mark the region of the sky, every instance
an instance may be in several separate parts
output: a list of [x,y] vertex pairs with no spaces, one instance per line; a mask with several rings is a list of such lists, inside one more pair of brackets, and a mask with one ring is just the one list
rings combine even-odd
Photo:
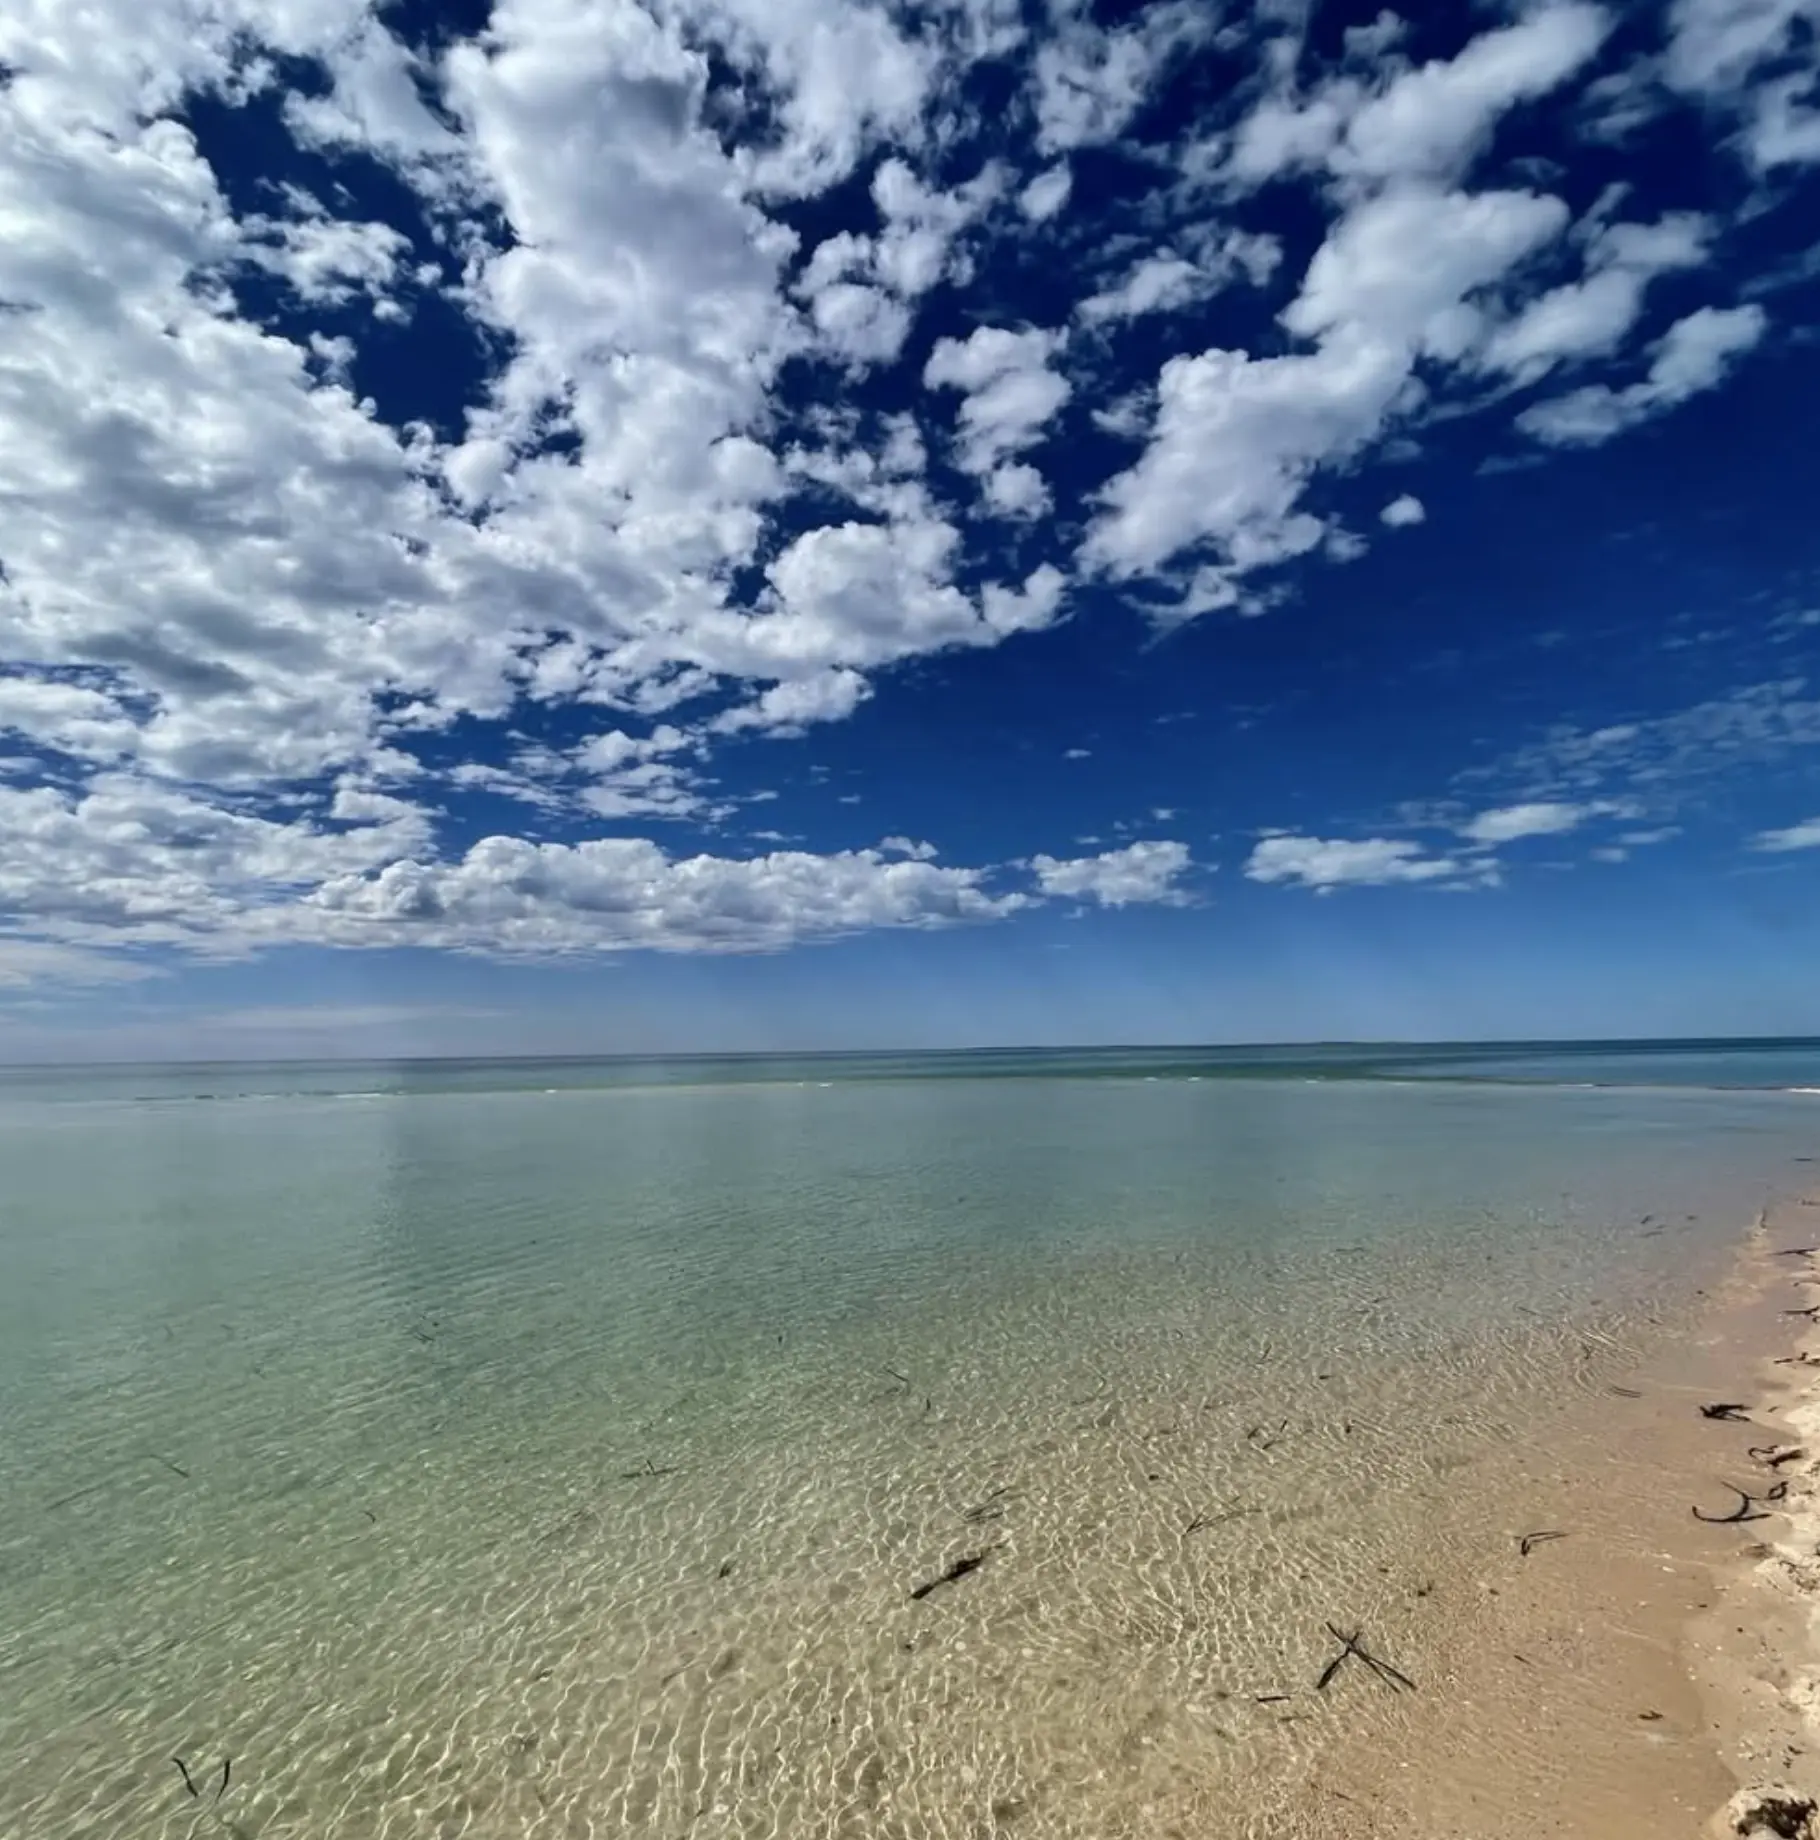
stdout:
[[0,1059],[692,1050],[1084,1042],[1820,1033],[1820,0],[1460,6],[1048,0],[16,0],[0,14]]

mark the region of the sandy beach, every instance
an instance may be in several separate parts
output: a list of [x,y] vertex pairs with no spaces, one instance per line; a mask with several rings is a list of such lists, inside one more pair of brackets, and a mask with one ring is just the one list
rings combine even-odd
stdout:
[[1484,1483],[1485,1562],[1476,1578],[1457,1579],[1423,1645],[1440,1669],[1397,1704],[1394,1722],[1373,1715],[1356,1743],[1328,1756],[1304,1788],[1291,1831],[1354,1840],[1443,1835],[1468,1840],[1653,1840],[1675,1835],[1811,1840],[1820,1833],[1820,1319],[1798,1314],[1820,1301],[1820,1196],[1792,1197],[1762,1213],[1731,1277],[1686,1345],[1614,1383],[1542,1462],[1530,1453]]
[[1712,1609],[1700,1618],[1689,1637],[1692,1663],[1703,1688],[1722,1758],[1739,1783],[1712,1829],[1726,1835],[1771,1835],[1807,1840],[1820,1833],[1820,1333],[1813,1310],[1820,1301],[1820,1194],[1810,1194],[1769,1212],[1755,1246],[1762,1300],[1758,1315],[1773,1311],[1772,1352],[1759,1365],[1752,1434],[1742,1454],[1732,1453],[1738,1489],[1732,1512],[1768,1518],[1739,1525],[1740,1553],[1720,1578]]

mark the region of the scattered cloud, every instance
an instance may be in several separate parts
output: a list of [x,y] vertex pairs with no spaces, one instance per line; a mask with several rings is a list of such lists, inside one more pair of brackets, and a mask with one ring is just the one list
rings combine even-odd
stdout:
[[1427,883],[1459,884],[1490,879],[1493,873],[1483,865],[1430,853],[1411,840],[1376,837],[1353,840],[1327,839],[1281,832],[1258,840],[1243,869],[1246,877],[1256,882],[1300,886],[1323,894],[1340,887]]
[[1649,284],[1663,275],[1700,266],[1709,256],[1713,228],[1706,218],[1680,213],[1652,225],[1622,224],[1598,225],[1589,238],[1583,277],[1539,295],[1493,331],[1476,360],[1483,369],[1503,372],[1522,384],[1533,383],[1558,366],[1609,354],[1619,348],[1640,318]]
[[496,836],[482,841],[455,863],[396,862],[376,874],[334,878],[309,895],[302,912],[319,939],[345,945],[413,944],[495,952],[563,953],[638,950],[709,953],[763,951],[880,927],[928,927],[999,918],[1028,903],[1025,895],[988,893],[980,870],[940,868],[929,862],[869,850],[820,855],[784,850],[753,858],[671,857],[645,839],[617,839],[558,846]]
[[1751,304],[1730,309],[1701,308],[1676,323],[1659,341],[1647,377],[1626,387],[1589,384],[1568,394],[1533,405],[1518,416],[1518,426],[1534,438],[1552,445],[1596,445],[1717,385],[1739,359],[1760,341],[1769,322],[1761,307]]
[[936,344],[923,370],[924,385],[932,389],[953,388],[964,393],[958,420],[957,460],[965,470],[984,479],[988,493],[1004,510],[1042,509],[1047,500],[1034,498],[1042,483],[1034,469],[1011,459],[1042,439],[1047,425],[1071,396],[1071,385],[1051,363],[1063,345],[1062,334],[1034,329],[1018,331],[981,326],[963,340],[943,338]]
[[[1616,54],[1605,9],[1551,0],[1417,64],[1393,14],[1353,29],[1326,70],[1275,7],[1248,26],[1188,0],[1158,0],[1112,25],[1058,2],[1041,25],[989,0],[904,9],[855,0],[495,0],[484,37],[419,43],[404,10],[360,0],[100,0],[80,9],[39,1],[0,20],[0,283],[9,351],[0,379],[4,658],[0,980],[139,977],[155,952],[233,956],[280,944],[434,943],[460,950],[764,950],[856,929],[994,918],[1048,894],[1115,904],[1177,898],[1186,847],[1158,843],[1034,866],[1037,892],[994,892],[993,871],[938,868],[918,846],[740,858],[597,834],[612,824],[718,827],[756,795],[725,783],[729,758],[868,716],[883,674],[937,656],[989,649],[1056,626],[1076,589],[1110,581],[1165,618],[1274,604],[1273,568],[1361,549],[1319,492],[1393,439],[1540,383],[1516,424],[1544,447],[1594,445],[1719,385],[1770,328],[1742,286],[1651,330],[1658,293],[1711,287],[1724,212],[1618,223],[1610,199],[1573,219],[1541,169],[1487,168],[1510,114],[1581,85]],[[1720,122],[1753,176],[1820,160],[1812,0],[1672,0],[1666,40],[1636,80]],[[1581,808],[1606,777],[1643,781],[1698,745],[1750,747],[1812,702],[1790,692],[1774,703],[1549,740],[1533,785],[1499,786],[1465,836],[1488,850],[1517,813]],[[1246,873],[1306,885],[1472,879],[1474,866],[1400,841],[1263,838]],[[1190,144],[1153,107],[1192,58],[1231,54],[1248,28],[1259,82]],[[1297,184],[1319,227],[1302,273],[1252,220],[1268,189]],[[1103,253],[1046,269],[1039,327],[998,278],[1064,252],[1090,211]],[[1017,102],[986,133],[955,98],[990,64]],[[1389,529],[1423,520],[1408,493],[1378,514]],[[1067,466],[1039,451],[1066,430]]]
[[1239,281],[1260,287],[1271,277],[1281,257],[1281,245],[1272,237],[1231,231],[1218,239],[1200,239],[1204,245],[1190,258],[1170,247],[1148,254],[1129,267],[1115,284],[1084,298],[1076,309],[1078,317],[1089,326],[1110,326],[1151,314],[1175,312],[1204,300]]
[[1052,154],[1105,143],[1119,136],[1144,104],[1151,88],[1173,58],[1209,34],[1214,18],[1193,0],[1158,0],[1140,12],[1133,24],[1117,29],[1103,29],[1070,8],[1058,11],[1063,22],[1057,35],[1038,49],[1034,66],[1038,152]]
[[1388,63],[1388,77],[1375,84],[1349,71],[1331,78],[1306,97],[1282,89],[1267,96],[1236,134],[1227,173],[1246,187],[1321,165],[1354,183],[1413,178],[1452,182],[1483,148],[1499,118],[1517,104],[1548,94],[1584,67],[1599,49],[1611,22],[1601,8],[1570,2],[1539,7],[1527,19],[1473,39],[1456,57],[1412,67],[1387,62],[1399,35],[1386,27],[1365,29],[1350,45],[1355,57]]
[[1461,776],[1465,788],[1491,780],[1503,788],[1520,789],[1522,801],[1603,802],[1611,806],[1645,806],[1657,814],[1700,796],[1712,783],[1741,775],[1769,775],[1820,745],[1820,703],[1800,676],[1746,685],[1719,697],[1654,716],[1593,726],[1558,725],[1537,742],[1513,751],[1489,767]]
[[1072,187],[1070,168],[1063,163],[1047,169],[1029,181],[1019,194],[1019,204],[1025,215],[1034,223],[1048,222],[1066,206]]
[[1125,847],[1078,859],[1058,859],[1044,854],[1032,858],[1031,866],[1043,895],[1091,901],[1105,908],[1142,904],[1179,905],[1189,897],[1178,883],[1193,865],[1188,846],[1176,841],[1140,841]]
[[1471,299],[1561,233],[1568,216],[1560,200],[1526,192],[1448,193],[1413,185],[1372,197],[1345,213],[1312,259],[1297,296],[1280,316],[1287,331],[1313,342],[1313,350],[1264,359],[1228,349],[1169,359],[1159,377],[1157,411],[1145,454],[1103,491],[1104,510],[1089,539],[1084,558],[1118,580],[1153,571],[1185,550],[1209,545],[1216,558],[1200,590],[1206,606],[1236,603],[1239,577],[1309,552],[1327,535],[1327,524],[1301,503],[1315,471],[1353,458],[1413,406],[1414,369],[1421,355],[1458,356],[1477,323]]
[[1737,137],[1751,163],[1762,172],[1820,161],[1820,38],[1812,0],[1672,0],[1664,75],[1670,86],[1704,101],[1711,109],[1734,120]]
[[1577,828],[1593,815],[1593,808],[1565,802],[1538,801],[1484,811],[1462,826],[1462,835],[1475,844],[1494,846],[1530,837],[1559,835]]

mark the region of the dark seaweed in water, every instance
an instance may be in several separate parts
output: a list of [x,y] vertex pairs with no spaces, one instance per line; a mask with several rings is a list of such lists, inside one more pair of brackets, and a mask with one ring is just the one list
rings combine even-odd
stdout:
[[910,1593],[912,1600],[922,1600],[943,1585],[955,1582],[978,1569],[996,1548],[988,1548],[980,1553],[964,1556],[953,1562],[944,1573],[913,1588]]

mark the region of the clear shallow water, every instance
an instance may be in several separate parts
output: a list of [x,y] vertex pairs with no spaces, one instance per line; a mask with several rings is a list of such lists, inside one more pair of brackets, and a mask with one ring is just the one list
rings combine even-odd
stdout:
[[[294,1836],[1234,1833],[1322,1742],[1325,1700],[1286,1723],[1255,1696],[1305,1690],[1326,1655],[1325,1616],[1391,1619],[1413,1551],[1445,1559],[1447,1500],[1473,1466],[1672,1327],[1766,1196],[1802,1180],[1820,1117],[1805,1095],[1191,1078],[774,1078],[565,1090],[552,1068],[468,1066],[385,1096],[368,1070],[234,1070],[247,1097],[195,1104],[197,1069],[70,1078],[0,1102],[0,1833]],[[171,1756],[234,1773],[219,1805],[186,1796]],[[978,1571],[917,1601],[909,1591],[980,1551]]]

